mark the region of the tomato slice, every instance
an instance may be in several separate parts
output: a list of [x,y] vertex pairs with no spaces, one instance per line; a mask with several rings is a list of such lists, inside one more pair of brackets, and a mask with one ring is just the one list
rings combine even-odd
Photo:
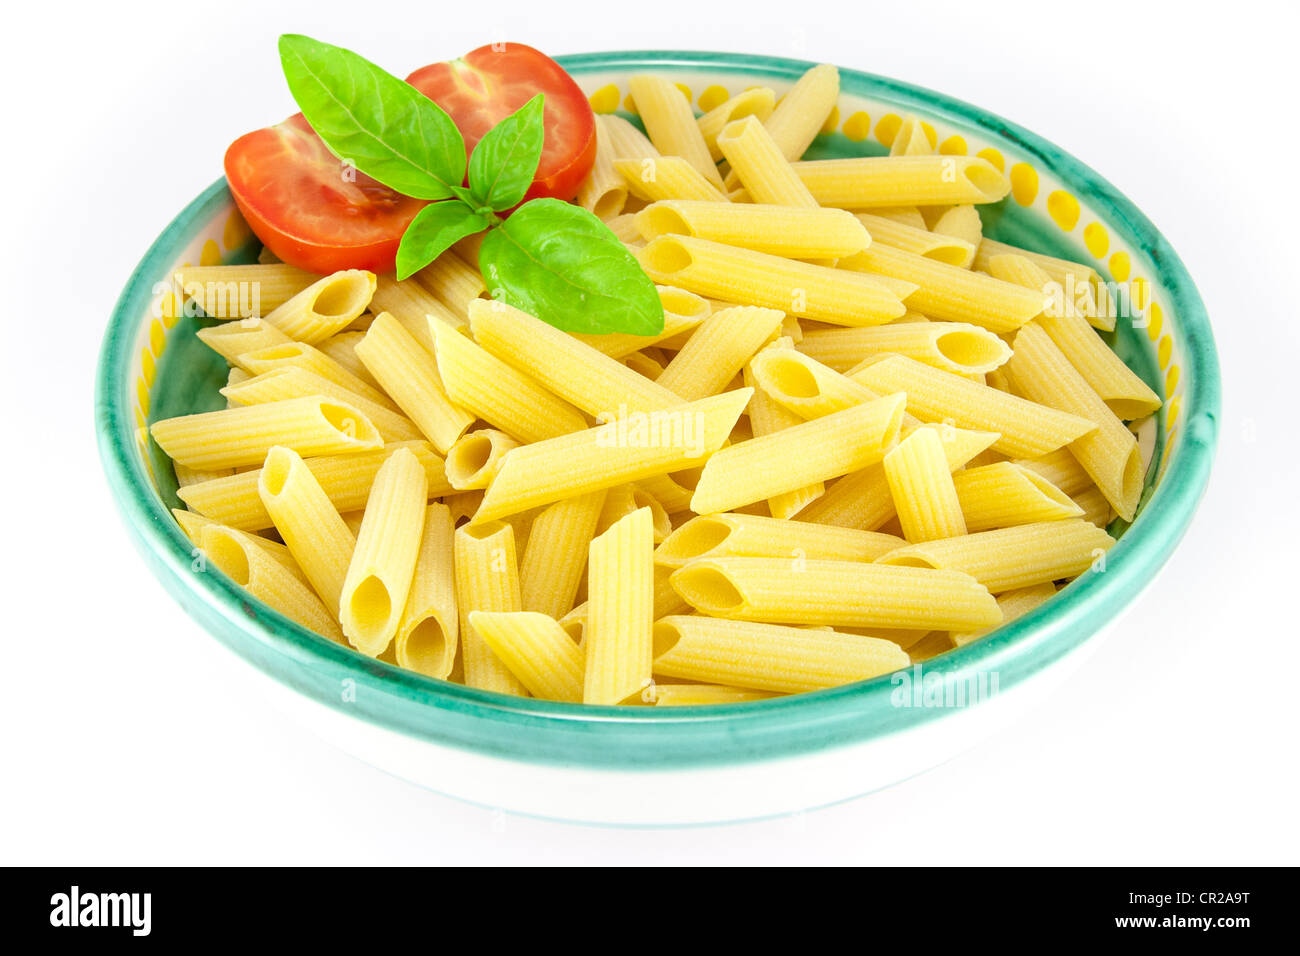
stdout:
[[566,71],[552,59],[532,47],[517,43],[502,43],[480,47],[460,59],[428,65],[407,76],[407,81],[441,106],[456,123],[465,140],[468,153],[495,124],[517,110],[539,92],[545,94],[544,118],[545,136],[543,150],[535,178],[524,200],[540,197],[572,199],[594,163],[596,147],[595,118],[586,97]]
[[236,203],[253,232],[284,262],[320,274],[353,268],[382,272],[392,271],[401,235],[425,202],[404,196],[340,162],[327,148],[300,113],[277,125],[252,132],[237,139],[227,150],[224,163],[227,180]]

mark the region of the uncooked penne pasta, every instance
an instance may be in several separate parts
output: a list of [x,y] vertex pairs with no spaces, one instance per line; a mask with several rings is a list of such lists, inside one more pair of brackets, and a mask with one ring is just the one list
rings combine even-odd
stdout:
[[766,349],[755,357],[749,365],[756,383],[763,393],[791,413],[804,420],[811,420],[874,400],[881,394],[833,370],[801,352],[789,348],[784,350]]
[[685,345],[656,379],[656,383],[687,400],[697,400],[722,391],[762,346],[779,332],[785,313],[772,309],[738,306],[715,312],[701,324]]
[[867,467],[880,460],[897,442],[906,396],[895,394],[720,450],[708,459],[692,499],[692,510],[699,514],[721,512]]
[[277,530],[310,584],[329,610],[339,606],[345,580],[357,541],[300,455],[290,449],[277,446],[270,450],[258,477],[258,493]]
[[454,564],[465,682],[468,686],[516,696],[527,696],[527,690],[470,623],[470,615],[475,611],[516,612],[521,611],[514,529],[504,521],[483,524],[458,528],[454,535]]
[[584,431],[519,447],[508,453],[472,522],[476,524],[545,505],[561,499],[677,471],[698,464],[722,446],[753,392],[748,388],[677,406],[667,412],[636,413]]
[[584,703],[614,705],[638,697],[651,682],[653,610],[653,550],[651,512],[646,507],[621,518],[591,542],[589,553],[589,589],[588,614],[583,643],[585,655]]
[[306,456],[328,455],[377,449],[384,444],[373,424],[353,405],[317,396],[195,414],[155,422],[151,428],[152,437],[169,457],[189,467],[204,470],[260,465],[272,445],[284,445]]
[[359,357],[385,390],[439,451],[445,453],[474,421],[474,416],[451,401],[442,384],[435,358],[389,313],[381,313],[356,348]]
[[1067,495],[1040,475],[1023,466],[1007,461],[960,470],[952,476],[967,531],[974,532],[1020,524],[1080,517],[1083,512]]
[[358,409],[375,427],[384,443],[422,439],[422,434],[413,422],[386,406],[378,404],[300,366],[282,366],[220,389],[232,406],[249,406],[290,399],[317,396],[344,402]]
[[[1050,582],[1004,592],[996,597],[1003,614],[1003,625],[1022,617],[1056,595],[1055,585]],[[962,647],[990,633],[992,629],[970,632],[954,632],[950,635],[952,643],[957,647]]]
[[681,157],[688,162],[718,189],[722,189],[722,180],[686,97],[676,85],[664,77],[644,75],[629,77],[628,86],[649,138],[659,152],[665,155]]
[[464,316],[448,307],[413,278],[399,281],[389,276],[379,276],[372,304],[376,314],[387,312],[397,319],[404,329],[429,351],[433,352],[433,342],[429,326],[429,320],[431,316],[457,327],[465,326]]
[[670,234],[696,237],[795,259],[824,259],[852,255],[866,248],[871,240],[867,227],[851,214],[841,210],[815,208],[796,208],[775,205],[722,203],[681,200],[666,200],[649,205],[635,216],[640,234],[647,240]]
[[601,490],[558,501],[544,508],[536,517],[520,562],[521,606],[526,611],[536,611],[558,620],[572,610],[587,563],[589,545],[595,533],[607,492]]
[[916,290],[909,284],[895,286],[861,273],[837,269],[685,236],[659,236],[642,249],[642,265],[655,281],[679,286],[702,295],[733,302],[782,310],[790,314],[848,326],[879,325],[902,316],[907,311],[901,299]]
[[269,264],[202,266],[184,268],[174,271],[172,282],[209,317],[220,319],[246,318],[266,315],[317,280],[320,276],[282,263]]
[[836,105],[839,92],[839,72],[833,65],[823,64],[809,69],[781,99],[764,125],[787,159],[792,161],[801,157],[819,132]]
[[[1010,590],[1077,576],[1092,567],[1116,542],[1105,532],[1080,518],[1033,523],[909,545],[878,558],[876,564],[921,569],[926,568],[965,572],[994,594]],[[966,630],[961,627],[952,627],[948,630]]]
[[286,368],[299,368],[332,382],[347,391],[396,412],[398,407],[382,390],[372,387],[321,351],[308,344],[290,341],[282,344],[240,354],[234,361],[251,375],[260,375]]
[[190,468],[182,464],[174,462],[173,468],[177,482],[178,488],[182,488],[217,478],[225,477],[233,473],[233,469],[198,470]]
[[637,160],[659,156],[660,152],[643,132],[627,120],[619,116],[606,114],[599,117],[601,127],[600,131],[607,134],[611,147],[611,152],[615,159]]
[[453,524],[450,510],[445,504],[435,503],[426,507],[421,541],[412,582],[395,641],[396,658],[399,665],[435,678],[445,679],[450,675],[457,656],[459,626],[453,560]]
[[210,525],[202,529],[200,548],[207,559],[251,596],[306,628],[338,642],[344,638],[334,617],[308,585],[265,551],[261,540],[248,533],[220,525]]
[[933,224],[931,231],[937,235],[944,236],[961,243],[970,249],[970,255],[962,261],[951,263],[969,269],[973,264],[976,251],[981,243],[983,227],[982,220],[976,207],[970,204],[962,204],[951,207],[938,216]]
[[1094,485],[1092,479],[1079,463],[1077,458],[1065,447],[1036,458],[1024,458],[1016,460],[1015,463],[1040,475],[1064,493],[1072,497]]
[[1144,469],[1136,439],[1083,378],[1041,327],[1033,324],[1017,333],[1013,346],[1013,356],[1008,365],[1015,391],[1029,399],[1093,422],[1097,428],[1071,442],[1070,450],[1121,517],[1128,521],[1133,519],[1143,489]]
[[638,159],[617,159],[614,164],[615,170],[622,175],[630,192],[640,199],[647,201],[679,199],[724,202],[728,199],[710,180],[684,158],[676,156],[657,156]]
[[[758,386],[751,361],[743,371],[743,384],[755,390],[748,408],[752,437],[759,437],[781,431],[800,423],[803,419],[780,404]],[[788,519],[797,514],[825,492],[825,484],[821,481],[814,481],[802,487],[775,495],[767,500],[768,513],[774,518]],[[767,349],[783,348],[788,350],[794,344],[789,338],[781,337]],[[690,507],[688,494],[686,505]]]
[[946,155],[854,158],[795,162],[793,166],[800,179],[821,205],[847,209],[968,203],[992,203],[1003,199],[1010,191],[1009,181],[994,167],[983,158]]
[[672,574],[671,584],[691,606],[706,616],[773,623],[921,629],[971,630],[998,624],[1002,617],[990,592],[971,575],[957,571],[873,563],[809,559],[797,562],[787,558],[728,557],[696,560]]
[[906,391],[908,411],[923,421],[949,423],[961,429],[998,432],[1000,436],[992,448],[1010,456],[1035,457],[1057,449],[1097,429],[1091,420],[1001,392],[902,356],[894,355],[881,358],[851,373],[849,377],[878,393]]
[[663,330],[658,334],[645,336],[628,333],[590,334],[576,334],[572,336],[611,358],[622,359],[649,346],[655,345],[682,334],[690,335],[711,313],[713,309],[707,299],[686,291],[668,286],[657,286],[665,317]]
[[372,272],[354,269],[341,271],[321,278],[267,314],[264,321],[278,328],[293,340],[315,345],[347,327],[367,309],[376,288],[376,278]]
[[608,221],[621,213],[627,198],[626,178],[614,168],[614,160],[620,157],[613,152],[614,145],[607,131],[609,116],[596,115],[597,148],[592,169],[580,187],[576,198],[577,203],[603,220]]
[[445,462],[446,475],[453,488],[462,491],[487,488],[499,469],[505,454],[514,448],[519,447],[519,443],[503,432],[493,429],[480,429],[463,435],[448,452]]
[[859,212],[855,217],[869,232],[872,242],[882,244],[944,263],[965,268],[969,266],[974,256],[975,246],[958,238],[929,231],[874,214]]
[[656,681],[653,690],[654,704],[661,707],[670,706],[701,706],[727,704],[769,699],[777,695],[771,692],[713,684],[687,683],[667,683]]
[[967,530],[961,506],[939,433],[932,429],[918,429],[899,442],[898,446],[884,456],[883,467],[905,539],[909,542],[920,542],[965,534]]
[[814,209],[818,208],[818,202],[799,178],[766,128],[756,117],[751,116],[734,122],[723,128],[717,139],[717,146],[730,165],[732,171],[746,191],[751,202]]
[[904,118],[890,145],[889,156],[927,156],[934,154],[934,145],[931,141],[922,122],[917,117],[909,115]]
[[335,335],[319,343],[317,347],[320,352],[374,389],[379,390],[378,382],[374,380],[355,353],[355,347],[364,336],[364,330],[351,329]]
[[795,560],[807,558],[868,562],[903,545],[903,540],[892,535],[760,516],[722,513],[697,516],[676,529],[655,551],[655,564],[675,569],[699,558],[740,556],[785,557]]
[[908,305],[933,319],[972,323],[996,333],[1013,331],[1042,313],[1047,303],[1047,294],[998,280],[987,275],[940,262],[884,245],[875,245],[838,263],[840,268],[867,272],[899,279],[917,285],[917,291],[908,297]]
[[195,333],[199,339],[229,362],[234,363],[239,355],[285,344],[292,341],[287,335],[264,319],[254,317],[225,323],[200,329]]
[[711,158],[716,162],[723,159],[723,155],[717,144],[717,137],[729,123],[752,116],[761,122],[766,121],[774,110],[776,98],[774,91],[765,87],[756,87],[740,92],[698,118],[697,123],[709,149]]
[[470,614],[470,624],[499,661],[513,674],[534,698],[574,703],[583,703],[585,653],[553,618],[534,612],[503,612],[475,611]]
[[415,280],[458,316],[464,322],[467,318],[468,304],[486,291],[486,284],[478,268],[470,265],[449,250],[413,276]]
[[[880,676],[909,666],[909,657],[896,643],[877,638],[760,623],[720,620],[694,616],[670,616],[656,622],[654,630],[654,673],[676,678],[721,682],[783,693],[795,693],[832,687]],[[667,685],[656,685],[656,695],[665,692]]]
[[990,372],[1006,363],[1012,351],[998,336],[980,327],[965,323],[939,322],[915,322],[864,328],[822,330],[807,333],[796,348],[800,352],[839,372],[852,368],[867,358],[884,353],[896,353],[951,373],[965,376]]
[[379,468],[370,492],[357,541],[342,589],[339,616],[344,634],[352,645],[368,656],[377,657],[385,651],[396,636],[402,618],[419,554],[428,495],[427,478],[417,458],[407,449],[399,449]]

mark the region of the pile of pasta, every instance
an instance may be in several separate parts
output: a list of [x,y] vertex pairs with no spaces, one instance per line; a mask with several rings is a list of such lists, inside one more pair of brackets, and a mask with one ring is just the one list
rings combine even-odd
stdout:
[[[179,281],[214,322],[198,336],[230,363],[226,409],[155,422],[151,434],[176,465],[183,529],[209,561],[257,598],[315,632],[396,665],[489,691],[590,704],[694,704],[742,701],[825,688],[882,675],[976,640],[1051,598],[1064,582],[1103,564],[1113,517],[1134,518],[1146,471],[1132,425],[1160,408],[1160,400],[1104,343],[1098,276],[1088,267],[983,238],[979,208],[1008,194],[1002,172],[981,158],[938,156],[926,125],[907,117],[886,157],[800,161],[837,100],[836,70],[813,68],[779,102],[771,89],[748,90],[698,118],[672,81],[635,76],[630,89],[646,133],[618,115],[599,116],[597,162],[579,197],[630,248],[659,287],[666,323],[657,336],[569,334],[488,296],[470,239],[406,282],[353,270],[319,278],[277,262],[184,269]],[[262,316],[222,291],[256,282]],[[1083,299],[1049,296],[1052,283],[1091,290]]]

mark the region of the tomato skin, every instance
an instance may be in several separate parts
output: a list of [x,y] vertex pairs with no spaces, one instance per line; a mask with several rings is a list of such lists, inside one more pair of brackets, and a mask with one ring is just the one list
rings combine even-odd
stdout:
[[439,104],[454,119],[466,142],[467,156],[488,130],[540,92],[545,94],[544,118],[545,136],[543,152],[534,181],[524,198],[552,197],[570,201],[594,164],[596,148],[595,118],[585,95],[565,70],[548,56],[525,44],[507,43],[482,46],[458,60],[435,63],[413,72],[406,81]]
[[300,113],[279,124],[240,136],[227,150],[223,164],[234,201],[255,235],[282,261],[321,275],[349,268],[392,272],[402,233],[426,202],[401,195],[356,170],[347,168],[328,150]]

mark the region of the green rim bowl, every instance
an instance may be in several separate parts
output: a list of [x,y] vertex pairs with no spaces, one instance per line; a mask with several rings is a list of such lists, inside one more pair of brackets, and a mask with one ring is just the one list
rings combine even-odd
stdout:
[[[186,611],[230,649],[297,693],[361,721],[431,744],[526,763],[600,770],[718,768],[819,752],[883,738],[946,715],[943,709],[895,706],[895,682],[888,676],[839,688],[756,703],[690,708],[588,707],[498,695],[427,678],[371,659],[321,638],[255,601],[219,572],[192,570],[193,548],[170,514],[175,482],[142,426],[159,418],[217,407],[219,378],[193,335],[202,319],[174,317],[163,281],[182,262],[250,261],[257,249],[219,180],[182,211],[157,239],[129,279],[108,323],[98,369],[94,413],[103,465],[124,520],[148,565]],[[932,124],[942,152],[979,152],[1002,163],[1016,190],[986,217],[990,236],[1088,263],[1113,282],[1131,287],[1142,313],[1139,322],[1121,320],[1114,347],[1167,401],[1151,431],[1146,497],[1135,522],[1120,535],[1102,573],[1085,573],[1051,602],[983,639],[925,663],[926,672],[959,682],[994,673],[1003,692],[1067,656],[1125,608],[1162,566],[1187,528],[1209,477],[1220,406],[1220,378],[1210,325],[1195,286],[1171,246],[1136,206],[1088,167],[1032,133],[972,105],[908,84],[845,68],[837,114],[811,151],[817,156],[880,155],[901,113],[913,113]],[[628,76],[644,71],[669,72],[707,103],[756,83],[784,89],[813,64],[795,60],[716,53],[650,51],[588,54],[560,58],[601,111],[621,104]]]

